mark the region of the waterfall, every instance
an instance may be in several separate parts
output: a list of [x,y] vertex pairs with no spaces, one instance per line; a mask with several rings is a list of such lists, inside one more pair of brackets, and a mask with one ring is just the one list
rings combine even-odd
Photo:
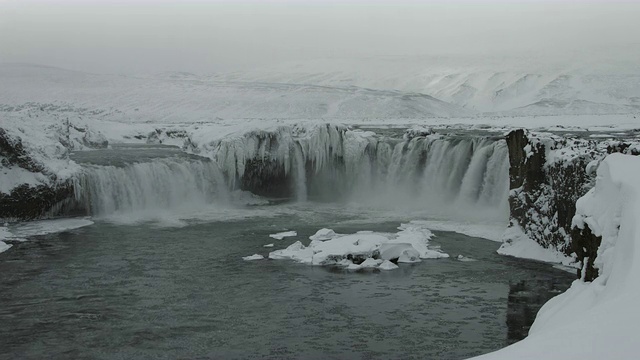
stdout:
[[506,214],[508,194],[508,152],[504,140],[473,135],[457,136],[425,135],[398,137],[382,136],[370,131],[350,130],[346,127],[326,124],[317,124],[306,127],[280,127],[272,131],[252,131],[237,137],[215,141],[207,147],[212,150],[210,156],[219,163],[232,188],[238,187],[234,179],[242,179],[242,189],[269,196],[270,190],[277,198],[287,191],[290,197],[304,202],[308,196],[311,200],[336,201],[347,201],[385,207],[389,206],[423,208],[438,210],[448,209],[453,212],[494,213],[500,217]]
[[126,213],[139,211],[160,210],[167,210],[205,205],[226,200],[226,192],[223,178],[215,163],[207,160],[196,160],[180,158],[165,158],[147,162],[128,164],[122,167],[93,165],[85,165],[82,172],[75,180],[75,200],[93,215],[106,215],[114,213]]
[[192,141],[190,151],[210,158],[172,155],[164,158],[145,158],[144,162],[122,162],[117,166],[86,164],[75,182],[75,200],[85,209],[95,215],[162,209],[170,210],[223,203],[231,190],[245,190],[261,196],[293,199],[299,202],[313,201],[350,202],[381,209],[399,208],[431,212],[435,214],[506,216],[509,180],[508,150],[504,140],[480,136],[444,136],[435,134],[389,135],[384,136],[370,131],[351,130],[343,126],[317,124],[306,127],[279,127],[271,131],[259,130],[198,145]]
[[306,202],[307,200],[306,171],[304,158],[302,154],[302,151],[296,143],[294,146],[294,151],[295,157],[294,157],[296,173],[295,174],[295,190],[296,200],[299,202]]

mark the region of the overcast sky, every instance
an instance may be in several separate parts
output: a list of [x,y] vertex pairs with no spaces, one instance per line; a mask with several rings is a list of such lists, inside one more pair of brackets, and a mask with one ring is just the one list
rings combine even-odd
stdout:
[[253,2],[161,1],[67,1],[0,0],[0,62],[28,62],[102,73],[144,73],[174,70],[204,73],[250,69],[289,61],[326,57],[403,56],[441,54],[495,55],[527,52],[552,58],[569,54],[602,54],[634,60],[640,52],[640,3],[633,1],[622,2],[548,1],[407,1],[403,2],[379,1],[341,3],[337,1],[271,1]]

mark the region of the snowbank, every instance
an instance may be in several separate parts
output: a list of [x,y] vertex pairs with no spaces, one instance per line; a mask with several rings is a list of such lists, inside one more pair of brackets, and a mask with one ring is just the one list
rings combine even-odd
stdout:
[[640,213],[640,157],[617,154],[610,154],[598,167],[596,186],[577,202],[577,214],[572,221],[575,226],[581,227],[587,224],[594,234],[603,237],[595,263],[599,270],[599,276],[591,284],[576,280],[568,291],[552,299],[540,310],[527,338],[520,342],[499,351],[479,357],[478,359],[628,359],[638,356],[637,325],[640,321],[640,312],[636,311],[640,299],[640,246],[640,229],[638,222]]
[[518,224],[513,224],[504,232],[503,239],[503,243],[497,251],[498,254],[503,255],[552,263],[556,263],[573,267],[579,267],[579,265],[574,257],[567,256],[555,249],[542,247],[541,245],[527,236]]
[[380,268],[384,270],[391,270],[397,268],[392,262],[407,263],[418,262],[422,259],[433,259],[450,257],[447,254],[428,248],[429,241],[433,235],[430,231],[419,223],[410,222],[399,226],[400,231],[394,234],[364,231],[348,235],[336,234],[332,229],[322,229],[310,237],[311,241],[307,247],[299,241],[284,249],[271,252],[268,258],[277,260],[287,259],[310,265],[331,265],[344,266],[351,270],[367,268]]

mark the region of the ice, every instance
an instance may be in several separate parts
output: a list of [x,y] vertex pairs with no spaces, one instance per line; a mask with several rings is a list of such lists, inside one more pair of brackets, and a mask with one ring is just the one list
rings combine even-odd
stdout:
[[377,268],[383,261],[384,260],[369,258],[365,259],[361,264],[359,264],[361,268]]
[[23,238],[67,231],[76,229],[94,224],[95,223],[87,218],[67,218],[65,219],[58,219],[35,221],[20,223],[11,228],[11,232],[14,237]]
[[243,257],[241,258],[246,261],[260,260],[264,259],[264,256],[259,254],[254,254],[254,255]]
[[276,250],[270,253],[268,258],[277,260],[282,259],[289,259],[303,263],[308,264],[312,264],[313,253],[313,249],[309,247],[305,247],[300,241],[296,241],[285,249],[281,250]]
[[268,236],[277,240],[281,240],[285,238],[286,237],[293,237],[297,236],[297,232],[295,231],[289,231],[285,232],[282,232],[274,234]]
[[398,262],[411,263],[420,261],[420,254],[411,244],[407,243],[383,243],[380,248],[380,258],[386,260],[395,260]]
[[268,248],[274,247],[274,244],[272,243],[268,244],[263,245],[263,247]]
[[380,264],[378,268],[381,270],[393,270],[398,268],[398,266],[390,261],[389,260],[385,260]]
[[513,224],[504,232],[503,239],[503,245],[497,250],[498,254],[553,263],[560,264],[572,267],[580,267],[575,258],[565,255],[557,250],[543,247],[538,243],[533,240],[526,235],[518,224]]
[[[299,241],[282,250],[273,251],[268,255],[272,259],[289,259],[311,265],[333,265],[346,266],[350,269],[359,269],[365,267],[376,267],[386,260],[391,260],[408,263],[419,262],[421,258],[429,259],[444,258],[450,256],[438,250],[428,248],[429,239],[433,236],[429,230],[420,224],[409,223],[400,225],[398,233],[382,233],[371,231],[359,231],[355,234],[345,235],[340,235],[329,229],[321,229],[314,235],[310,237],[311,241],[307,247]],[[361,261],[360,265],[353,264]]]
[[315,234],[310,236],[309,239],[312,240],[320,241],[329,240],[341,235],[336,234],[332,229],[323,228],[323,229],[318,230]]
[[464,262],[469,262],[478,261],[475,259],[473,259],[465,256],[461,254],[459,255],[458,255],[456,259],[459,261]]

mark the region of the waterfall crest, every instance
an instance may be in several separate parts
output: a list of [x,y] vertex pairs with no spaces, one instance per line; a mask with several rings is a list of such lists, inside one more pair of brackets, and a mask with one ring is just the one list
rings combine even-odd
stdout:
[[181,158],[167,158],[146,162],[130,164],[121,167],[113,166],[85,165],[82,172],[75,180],[75,200],[94,215],[107,215],[113,213],[124,213],[154,209],[170,209],[208,204],[218,201],[225,201],[226,191],[222,175],[214,162],[206,160],[192,160]]
[[422,209],[460,213],[488,213],[503,217],[508,210],[508,150],[504,140],[479,136],[449,136],[411,132],[382,135],[369,131],[353,130],[341,125],[318,124],[310,126],[282,126],[271,131],[257,130],[199,145],[191,142],[187,151],[208,157],[191,156],[158,158],[138,163],[127,163],[122,166],[86,165],[75,181],[75,200],[92,214],[124,213],[150,209],[170,209],[224,202],[230,191],[243,190],[265,197],[294,199],[300,201],[352,202],[376,208],[393,208]]

